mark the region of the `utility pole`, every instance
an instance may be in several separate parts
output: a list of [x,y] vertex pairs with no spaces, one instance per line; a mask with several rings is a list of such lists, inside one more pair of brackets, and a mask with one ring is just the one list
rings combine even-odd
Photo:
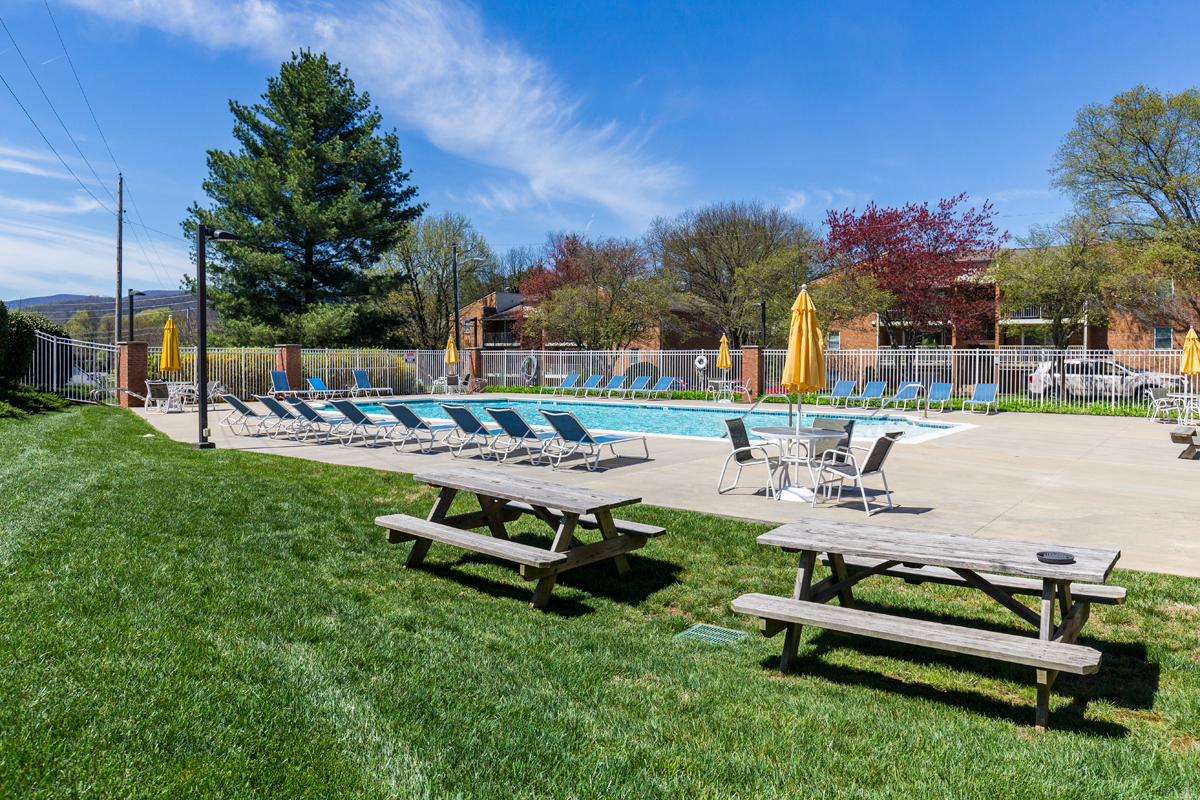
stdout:
[[119,343],[122,339],[121,311],[122,283],[123,237],[123,177],[119,172],[118,179],[117,216],[118,220],[116,262],[116,289],[114,319],[114,344]]

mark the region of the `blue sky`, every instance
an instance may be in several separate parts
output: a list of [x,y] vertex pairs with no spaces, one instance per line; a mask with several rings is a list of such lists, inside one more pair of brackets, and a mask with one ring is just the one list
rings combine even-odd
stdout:
[[[1070,204],[1048,188],[1047,166],[1078,109],[1141,83],[1172,92],[1200,85],[1194,41],[1200,10],[1192,3],[677,3],[459,2],[455,0],[388,0],[336,3],[217,0],[49,0],[50,9],[145,226],[176,236],[187,207],[202,196],[206,148],[231,148],[229,98],[254,103],[291,50],[307,46],[340,60],[400,134],[406,165],[431,212],[459,210],[498,248],[542,241],[548,230],[586,230],[595,235],[639,236],[652,218],[713,201],[756,199],[788,208],[817,225],[828,208],[929,201],[967,191],[973,202],[994,201],[1000,227],[1016,233],[1057,218]],[[116,168],[86,107],[43,0],[6,0],[0,6],[0,73],[59,154],[99,202],[69,175],[10,94],[0,85],[0,299],[65,292],[112,294],[115,254],[114,201]],[[126,287],[174,290],[189,265],[185,242],[139,228],[140,244],[126,227]],[[26,68],[22,54],[101,182],[96,181]],[[129,202],[127,219],[140,220]]]

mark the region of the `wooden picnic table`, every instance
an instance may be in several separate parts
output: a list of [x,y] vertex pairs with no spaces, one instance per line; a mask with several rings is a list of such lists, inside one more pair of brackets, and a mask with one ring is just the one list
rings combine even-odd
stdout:
[[[613,518],[612,509],[641,502],[642,498],[476,468],[464,468],[415,475],[416,480],[442,489],[426,520],[400,514],[376,517],[376,524],[388,529],[388,542],[415,541],[404,566],[411,568],[419,567],[434,540],[517,563],[524,579],[537,582],[530,607],[544,608],[560,572],[611,558],[619,576],[630,569],[625,554],[645,545],[647,539],[664,534],[666,529]],[[527,514],[536,516],[556,531],[549,550],[511,541],[505,525]],[[447,516],[448,509],[460,490],[477,495],[479,510]],[[599,530],[600,541],[589,543],[577,542],[576,535],[580,529]],[[472,531],[486,526],[491,536]]]
[[[1125,588],[1103,585],[1121,554],[1117,550],[894,528],[847,522],[799,520],[758,536],[757,543],[801,554],[792,598],[749,593],[733,600],[733,610],[760,618],[760,630],[769,637],[786,630],[780,669],[788,672],[796,655],[803,624],[942,650],[975,655],[1036,667],[1038,688],[1036,726],[1044,728],[1048,720],[1049,692],[1060,670],[1084,675],[1099,670],[1100,652],[1075,643],[1090,613],[1090,603],[1124,603]],[[932,582],[975,588],[988,595],[1039,632],[1036,638],[859,610],[854,607],[853,586],[872,575],[899,577],[911,583]],[[1065,552],[1074,557],[1071,563],[1057,564],[1039,561],[1038,552]],[[831,574],[820,582],[813,582],[819,554],[824,552]],[[1036,610],[1015,599],[1014,595],[1041,596],[1041,608]],[[823,605],[838,596],[839,607]]]

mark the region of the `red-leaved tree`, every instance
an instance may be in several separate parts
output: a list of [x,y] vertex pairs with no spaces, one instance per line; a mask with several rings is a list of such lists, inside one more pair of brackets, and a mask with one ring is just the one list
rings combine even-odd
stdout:
[[[543,255],[534,266],[530,268],[518,286],[518,290],[523,296],[523,303],[529,307],[536,308],[551,298],[558,289],[577,283],[581,280],[580,254],[585,245],[584,238],[576,233],[551,233],[543,248]],[[519,317],[514,321],[513,328],[522,341],[530,342],[536,349],[544,345],[545,329],[539,322]]]
[[995,314],[994,289],[980,282],[981,267],[997,254],[1008,233],[1000,234],[992,221],[994,210],[986,200],[980,208],[964,208],[966,193],[941,201],[934,207],[910,203],[901,208],[883,208],[870,203],[860,215],[853,210],[827,212],[827,251],[833,269],[841,271],[843,278],[871,285],[877,297],[881,291],[887,298],[886,308],[875,308],[893,346],[918,343],[925,334],[936,334],[952,326],[961,339],[981,334]]

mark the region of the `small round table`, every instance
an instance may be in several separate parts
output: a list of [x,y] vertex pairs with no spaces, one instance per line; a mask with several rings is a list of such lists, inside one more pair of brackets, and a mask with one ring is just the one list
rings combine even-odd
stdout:
[[[807,452],[809,443],[820,441],[839,440],[847,436],[844,431],[807,427],[768,426],[751,428],[749,432],[763,439],[775,439],[787,441],[787,455],[780,459],[785,466],[785,482],[787,478],[786,465],[795,464],[797,468],[803,463],[809,468],[812,478],[811,468],[806,457],[803,462],[797,450],[794,456],[792,452],[793,445],[804,445]],[[810,503],[815,495],[815,477],[814,479],[814,489],[810,490],[805,486],[793,485],[786,487],[790,489],[787,498]],[[784,495],[781,484],[781,490],[776,492],[776,499],[782,499]]]
[[1180,409],[1183,413],[1183,418],[1178,421],[1189,421],[1194,413],[1200,414],[1200,394],[1187,392],[1167,393],[1168,398],[1179,401],[1180,405]]

